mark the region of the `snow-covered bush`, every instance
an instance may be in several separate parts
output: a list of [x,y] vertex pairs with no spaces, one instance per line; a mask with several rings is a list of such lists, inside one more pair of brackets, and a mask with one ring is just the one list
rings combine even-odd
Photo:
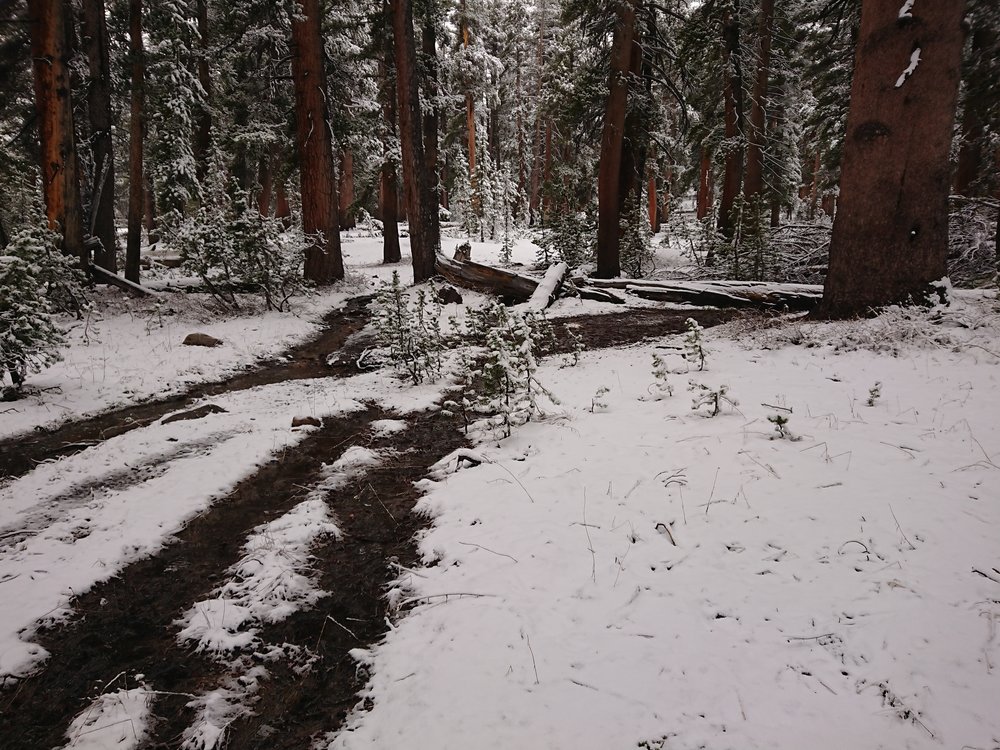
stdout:
[[[4,400],[15,398],[28,373],[36,372],[61,359],[60,348],[65,342],[62,332],[53,324],[50,304],[45,295],[45,285],[41,275],[43,267],[17,255],[1,255],[0,260],[0,386],[5,376],[10,376],[10,387],[2,388]],[[20,234],[14,238],[12,245],[25,240]]]
[[564,261],[572,270],[593,260],[596,247],[596,226],[586,213],[579,213],[557,214],[550,219],[549,227],[538,234],[535,240],[540,249],[536,255],[536,262],[543,265],[549,265],[554,262]]
[[696,365],[699,371],[704,371],[706,363],[706,351],[703,345],[703,328],[692,318],[688,318],[686,321],[687,330],[684,338],[684,357],[689,365]]
[[621,236],[620,241],[620,266],[623,275],[630,278],[639,278],[649,275],[654,269],[655,256],[652,249],[650,228],[648,218],[641,204],[633,194],[627,201],[623,209],[620,219]]
[[299,228],[286,229],[279,219],[261,216],[256,209],[231,199],[226,191],[225,178],[221,164],[217,164],[212,180],[205,185],[205,196],[202,206],[188,218],[180,220],[173,226],[171,244],[179,250],[187,268],[199,276],[212,294],[228,305],[239,307],[237,292],[242,291],[261,295],[267,309],[286,310],[290,298],[305,291],[302,269],[307,241]]
[[529,421],[534,416],[544,416],[543,398],[552,404],[558,404],[558,399],[539,381],[536,354],[539,344],[551,336],[551,328],[544,316],[524,315],[510,311],[498,301],[493,300],[472,317],[470,331],[475,336],[482,336],[480,343],[486,348],[480,369],[468,371],[466,378],[475,381],[474,407],[480,413],[491,415],[487,421],[503,437],[509,437],[512,429]]
[[735,409],[738,405],[737,401],[728,396],[728,385],[721,385],[716,388],[690,380],[688,390],[695,393],[695,397],[692,402],[692,410],[697,410],[705,406],[709,409],[708,417],[714,417],[721,413],[722,404],[726,403]]
[[87,279],[80,269],[77,257],[64,255],[60,249],[61,239],[60,234],[48,229],[46,220],[39,210],[31,212],[28,222],[15,234],[3,252],[7,255],[18,257],[32,266],[51,311],[77,314],[87,306]]
[[442,306],[433,293],[429,294],[425,289],[418,289],[410,300],[400,281],[398,273],[394,271],[391,283],[382,285],[376,294],[373,319],[379,344],[386,350],[388,357],[415,386],[427,380],[438,380],[442,375],[444,354],[449,344],[441,329]]

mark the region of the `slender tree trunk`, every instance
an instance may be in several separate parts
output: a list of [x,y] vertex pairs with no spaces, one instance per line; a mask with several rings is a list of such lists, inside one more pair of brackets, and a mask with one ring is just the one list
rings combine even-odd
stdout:
[[335,177],[331,138],[327,113],[320,8],[319,0],[297,0],[298,13],[292,22],[292,70],[295,92],[296,138],[300,171],[303,229],[311,238],[311,245],[306,251],[305,278],[319,284],[327,284],[345,277],[340,242],[338,208],[335,192]]
[[660,229],[660,214],[658,202],[658,196],[655,171],[651,169],[649,171],[647,191],[647,202],[648,218],[650,225],[651,233],[656,234]]
[[889,303],[924,300],[933,282],[945,276],[948,247],[948,199],[950,180],[949,159],[962,56],[964,0],[941,0],[931,3],[915,3],[902,18],[895,3],[863,3],[842,164],[840,203],[831,238],[829,269],[818,316],[846,318]]
[[539,0],[539,31],[536,50],[536,66],[537,72],[535,84],[535,99],[537,110],[535,114],[534,133],[532,144],[532,163],[530,183],[529,210],[529,224],[534,225],[538,222],[538,213],[540,205],[540,181],[542,165],[542,93],[544,65],[544,42],[546,31],[546,0]]
[[257,197],[257,202],[258,212],[261,216],[266,218],[271,216],[271,206],[274,189],[274,178],[272,164],[273,154],[264,152],[261,156],[258,166],[258,179],[259,191]]
[[42,182],[49,226],[63,234],[63,253],[79,258],[82,267],[87,269],[90,258],[84,239],[82,205],[80,194],[78,163],[75,142],[67,43],[68,22],[63,0],[28,0],[28,15],[34,75],[35,102],[38,119]]
[[421,128],[422,120],[413,20],[412,0],[389,0],[392,13],[398,101],[398,115],[402,155],[402,161],[409,227],[411,252],[415,284],[424,281],[434,276],[435,256],[438,249],[435,238],[439,236],[437,207],[431,205],[429,178],[425,169],[423,141]]
[[961,140],[955,177],[954,190],[958,195],[971,196],[977,193],[973,186],[985,165],[990,163],[984,153],[985,135],[985,123],[989,121],[990,90],[998,84],[994,78],[995,61],[999,53],[996,26],[986,18],[977,18],[974,13],[971,19],[973,25],[969,65],[963,72],[964,97],[961,120]]
[[349,150],[340,151],[339,190],[339,205],[340,225],[341,229],[353,229],[356,225],[356,220],[352,208],[355,199],[354,166],[353,153]]
[[612,278],[620,275],[620,218],[622,161],[628,97],[628,77],[631,67],[632,49],[636,31],[637,12],[639,0],[624,0],[618,7],[611,52],[611,66],[608,95],[604,117],[598,178],[598,219],[596,276],[600,278]]
[[[423,114],[422,124],[424,153],[424,170],[426,174],[429,206],[429,210],[433,210],[435,217],[439,217],[440,195],[440,182],[438,176],[438,157],[439,117],[436,102],[438,91],[437,41],[431,2],[427,2],[422,27],[422,49],[425,77],[424,83],[427,94],[427,106]],[[440,244],[439,221],[437,219],[424,229],[427,233],[426,240],[431,247],[437,248]]]
[[[399,203],[397,171],[394,154],[390,155],[387,150],[380,172],[379,195],[379,204],[383,229],[383,263],[398,263],[401,259],[401,255],[398,228],[398,207]],[[395,140],[397,131],[396,120],[396,83],[394,69],[391,23],[388,14],[388,8],[384,7],[385,22],[383,55],[379,62],[381,102],[385,131],[389,139]]]
[[274,216],[288,229],[291,225],[292,215],[287,193],[287,189],[285,180],[283,177],[277,184],[275,191],[275,207]]
[[758,49],[756,73],[750,109],[744,187],[744,199],[750,210],[756,215],[760,208],[760,197],[763,191],[763,163],[766,138],[766,118],[769,82],[772,33],[773,29],[775,0],[762,0],[758,30]]
[[813,172],[809,198],[810,199],[809,208],[809,220],[815,219],[819,198],[819,177],[821,166],[821,154],[817,149],[814,158]]
[[545,124],[544,150],[542,200],[541,226],[545,226],[551,216],[552,210],[552,191],[553,187],[552,178],[553,156],[552,133],[553,128],[551,118]]
[[724,177],[716,226],[726,239],[732,239],[735,234],[735,222],[734,209],[736,198],[739,194],[742,175],[744,149],[741,143],[743,120],[743,96],[740,54],[739,22],[740,6],[739,0],[735,0],[733,13],[727,14],[722,24],[724,48],[724,66],[726,78],[724,92],[724,124],[727,143],[724,162]]
[[90,233],[100,240],[101,246],[95,250],[95,263],[113,273],[117,273],[117,239],[115,223],[115,172],[112,139],[112,121],[108,40],[104,0],[83,0],[83,26],[89,73],[88,94],[88,108],[91,130],[93,177],[90,206]]
[[146,183],[143,166],[143,149],[145,137],[145,67],[142,32],[142,0],[129,0],[129,48],[131,59],[131,86],[129,132],[129,185],[125,278],[137,284],[140,279],[140,254],[143,218],[146,214]]
[[209,62],[210,48],[208,9],[208,0],[197,0],[196,7],[199,38],[199,52],[197,68],[199,82],[205,94],[204,105],[199,108],[195,125],[194,146],[196,173],[199,182],[203,181],[207,173],[211,143],[212,116],[211,112],[212,86]]
[[711,212],[711,202],[710,198],[711,190],[711,154],[703,143],[701,151],[698,188],[696,202],[696,219],[702,220]]

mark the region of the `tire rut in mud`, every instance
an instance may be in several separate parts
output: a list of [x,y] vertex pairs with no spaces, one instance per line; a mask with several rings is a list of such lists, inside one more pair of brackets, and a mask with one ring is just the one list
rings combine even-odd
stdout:
[[178,643],[174,621],[196,602],[208,598],[223,579],[226,569],[238,560],[249,531],[283,513],[304,499],[308,486],[319,478],[323,462],[333,462],[348,446],[362,440],[379,411],[372,407],[363,412],[328,419],[326,424],[296,446],[281,453],[201,515],[194,518],[157,554],[129,565],[117,577],[100,584],[71,602],[74,618],[34,637],[51,655],[38,672],[0,693],[0,733],[4,750],[35,750],[62,746],[68,723],[99,690],[122,673],[131,676],[143,672],[154,690],[200,692],[199,683],[217,667]]
[[[92,418],[68,423],[51,429],[41,428],[32,433],[19,435],[0,441],[0,480],[21,476],[43,461],[78,453],[93,445],[154,422],[173,411],[180,409],[199,399],[288,380],[328,377],[343,377],[358,372],[351,364],[365,347],[344,347],[349,338],[363,328],[369,320],[368,306],[372,298],[367,296],[349,299],[343,308],[329,313],[324,319],[321,333],[307,342],[289,350],[281,356],[249,371],[218,382],[198,384],[185,392],[164,399],[113,410]],[[328,364],[327,357],[334,352],[341,352],[336,361]]]

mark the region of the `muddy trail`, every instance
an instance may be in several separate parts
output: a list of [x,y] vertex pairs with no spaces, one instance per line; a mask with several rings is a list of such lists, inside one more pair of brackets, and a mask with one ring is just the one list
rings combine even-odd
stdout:
[[[362,685],[349,650],[374,645],[386,631],[386,587],[400,569],[417,563],[414,535],[426,522],[411,511],[420,494],[413,483],[426,475],[427,467],[466,442],[457,422],[432,411],[406,417],[407,430],[376,437],[370,422],[395,416],[372,404],[364,411],[328,419],[293,449],[281,452],[178,531],[156,555],[127,565],[120,574],[72,600],[73,618],[31,638],[51,654],[37,672],[0,690],[0,746],[5,750],[34,750],[64,746],[70,722],[100,693],[135,686],[138,674],[153,695],[151,732],[141,748],[180,748],[200,716],[192,699],[241,684],[234,662],[212,658],[179,641],[179,619],[195,605],[213,598],[243,554],[247,537],[255,528],[286,513],[309,495],[329,465],[353,445],[384,451],[388,457],[324,496],[343,536],[322,541],[311,550],[319,588],[328,593],[314,605],[259,630],[259,651],[278,650],[286,655],[263,664],[247,653],[240,668],[266,667],[267,674],[249,700],[252,709],[229,720],[223,747],[307,749],[317,737],[340,728]],[[24,474],[40,461],[80,451],[100,441],[149,424],[199,398],[295,378],[343,377],[359,372],[355,361],[371,340],[353,336],[367,323],[366,300],[356,300],[329,317],[323,334],[274,363],[226,381],[201,386],[175,398],[118,411],[0,446],[0,476]],[[587,350],[623,345],[684,330],[688,316],[708,327],[732,318],[732,312],[642,309],[607,315],[567,317],[552,322],[559,352],[574,349],[572,330]]]
[[[293,379],[349,376],[358,373],[357,360],[371,343],[371,338],[352,337],[364,328],[370,317],[368,308],[371,296],[350,299],[343,308],[327,315],[322,332],[316,337],[266,364],[224,381],[200,384],[183,393],[159,400],[122,408],[91,418],[0,441],[0,480],[22,476],[41,462],[77,453],[95,444],[150,424],[203,398]],[[694,317],[705,327],[732,320],[736,313],[728,310],[702,310],[682,311],[647,308],[608,314],[574,316],[553,320],[553,329],[557,339],[556,352],[569,351],[574,344],[568,332],[571,328],[581,339],[584,349],[597,349],[636,343],[655,337],[683,331],[687,317]]]
[[[419,494],[412,484],[436,461],[465,442],[452,420],[433,413],[411,417],[405,432],[375,439],[368,430],[371,420],[394,416],[372,406],[366,411],[335,419],[240,483],[233,492],[188,524],[161,553],[128,566],[121,574],[73,600],[74,620],[39,634],[35,640],[52,654],[38,673],[0,694],[0,733],[4,750],[62,747],[69,721],[103,690],[133,685],[138,674],[156,695],[152,708],[157,720],[144,748],[178,748],[197,717],[188,705],[192,698],[224,686],[233,676],[231,666],[199,654],[178,640],[177,620],[195,604],[211,598],[241,555],[248,533],[299,504],[320,476],[323,463],[335,460],[351,445],[390,450],[389,458],[325,497],[343,535],[312,548],[313,568],[320,573],[319,587],[330,593],[311,608],[261,630],[261,641],[308,655],[310,668],[303,672],[294,661],[265,665],[271,674],[254,697],[253,714],[228,726],[229,748],[306,748],[315,734],[335,729],[355,702],[360,683],[348,650],[377,641],[385,631],[385,589],[395,574],[388,561],[409,567],[417,561],[413,538],[421,520],[410,511]],[[347,628],[332,625],[329,617]]]
[[[37,428],[35,432],[0,441],[0,479],[22,476],[43,461],[77,453],[95,444],[150,424],[203,398],[289,380],[356,374],[355,360],[365,348],[362,344],[344,346],[351,336],[360,331],[368,323],[370,296],[349,299],[343,308],[331,312],[324,318],[322,332],[312,339],[287,351],[284,355],[226,380],[199,384],[184,392],[162,399],[110,411],[92,418],[71,422],[49,429]],[[327,358],[331,352],[340,352],[336,361],[328,363]]]

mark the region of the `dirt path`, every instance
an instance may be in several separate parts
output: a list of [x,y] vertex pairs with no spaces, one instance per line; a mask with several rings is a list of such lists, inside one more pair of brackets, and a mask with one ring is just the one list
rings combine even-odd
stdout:
[[[92,418],[70,422],[51,429],[42,428],[28,435],[20,435],[0,441],[0,480],[21,476],[43,461],[77,453],[95,444],[149,424],[202,398],[288,380],[354,374],[351,355],[353,347],[344,348],[348,339],[363,328],[369,320],[368,306],[371,297],[359,297],[348,300],[344,308],[329,313],[324,320],[322,332],[311,340],[286,352],[283,356],[247,372],[222,381],[199,384],[185,392],[163,399],[114,410]],[[327,355],[340,351],[340,358],[332,364],[327,364]]]
[[[216,661],[179,642],[177,619],[198,602],[210,598],[239,557],[249,531],[298,505],[321,475],[323,464],[332,462],[352,444],[391,450],[395,458],[371,468],[325,497],[344,536],[323,542],[313,550],[320,588],[329,593],[315,605],[259,632],[264,645],[287,646],[298,657],[267,663],[268,675],[253,698],[253,715],[237,718],[228,726],[226,747],[305,750],[316,737],[337,729],[356,702],[360,682],[349,649],[368,646],[380,640],[386,629],[385,587],[395,575],[391,562],[407,567],[417,562],[413,536],[424,522],[410,512],[419,495],[413,484],[432,463],[465,443],[457,423],[434,413],[406,417],[407,430],[378,438],[370,430],[371,421],[393,416],[372,405],[365,411],[332,419],[293,449],[277,456],[190,523],[158,554],[130,565],[119,575],[73,600],[74,620],[40,634],[37,641],[52,654],[38,673],[0,692],[0,745],[6,750],[36,750],[63,746],[69,721],[110,683],[140,674],[156,696],[152,711],[158,719],[144,748],[178,748],[196,716],[190,699],[226,685],[234,676],[231,665]],[[3,445],[1,471],[13,475],[26,472],[39,461],[85,449],[91,443],[144,426],[197,398],[294,378],[336,377],[354,373],[357,354],[343,343],[363,326],[367,317],[362,302],[331,318],[324,334],[290,354],[290,361],[196,389],[182,396],[68,425],[26,442],[12,458]],[[567,329],[573,327],[588,349],[620,345],[683,330],[688,316],[710,326],[733,316],[725,313],[634,310],[619,314],[561,319],[553,325],[562,347],[568,347]],[[339,364],[327,365],[327,355],[339,349]]]

